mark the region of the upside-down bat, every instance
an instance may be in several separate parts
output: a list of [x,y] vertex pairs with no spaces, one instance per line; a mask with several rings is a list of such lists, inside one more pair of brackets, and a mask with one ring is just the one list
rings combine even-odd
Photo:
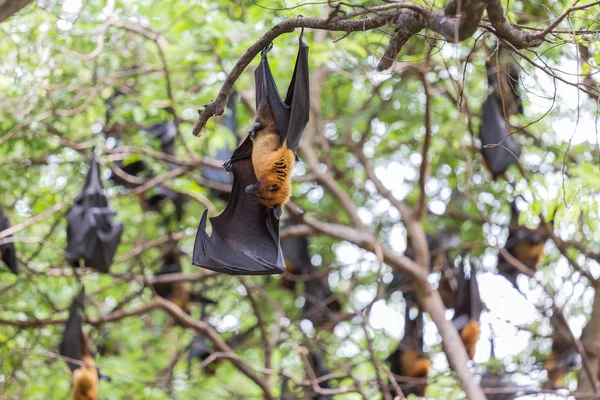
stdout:
[[[157,295],[166,299],[172,302],[181,308],[185,313],[190,314],[190,306],[192,302],[204,304],[216,304],[215,302],[206,298],[199,294],[190,292],[185,282],[172,282],[168,283],[155,283],[152,285]],[[176,246],[167,251],[163,257],[163,264],[155,276],[173,274],[182,272],[180,260],[180,252]]]
[[[518,226],[514,228],[518,223],[520,213],[515,199],[511,205],[511,216],[509,234],[504,248],[514,257],[533,271],[536,270],[542,256],[546,240],[545,236],[536,231],[532,231],[524,227]],[[519,271],[508,262],[502,254],[498,254],[498,273],[503,276],[517,288],[517,278]]]
[[[296,277],[301,278],[304,282],[305,302],[303,308],[303,317],[309,319],[315,327],[319,327],[328,322],[334,320],[341,310],[341,306],[336,296],[331,290],[327,281],[327,276],[323,276],[312,264],[308,248],[308,241],[306,237],[300,236],[286,239],[281,242],[281,246],[287,273]],[[296,281],[291,279],[287,279],[285,273],[280,280],[282,285],[287,288],[292,290],[296,290]]]
[[143,129],[150,133],[154,137],[160,140],[161,144],[161,150],[165,153],[170,155],[174,155],[174,142],[177,135],[177,126],[174,122],[170,121],[165,121],[167,122],[157,123],[149,126]]
[[67,247],[66,251],[73,266],[79,266],[82,258],[86,266],[93,268],[101,272],[108,273],[122,233],[123,225],[114,223],[114,217],[115,213],[109,206],[103,191],[99,168],[95,156],[95,152],[92,152],[90,167],[83,190],[80,194],[75,197],[74,204],[67,213]]
[[[387,359],[390,363],[390,371],[396,375],[405,377],[426,379],[428,375],[431,362],[423,352],[423,317],[422,312],[415,303],[413,296],[408,296],[406,300],[405,321],[404,336],[396,350]],[[424,396],[427,388],[427,382],[414,383],[410,382],[398,382],[404,395],[413,394],[420,396]],[[418,310],[417,315],[414,319],[410,319],[410,310],[412,306],[417,307]]]
[[[450,246],[453,239],[442,231],[437,237],[426,233],[426,238],[430,254],[430,272],[441,271],[441,276],[438,290],[446,307],[450,308],[453,301],[454,292],[456,289],[456,282],[452,277],[453,275],[448,258],[447,249]],[[400,273],[394,272],[392,280],[386,287],[386,291],[389,295],[398,289],[406,295],[413,292],[413,288],[410,280]],[[416,256],[415,251],[412,247],[408,247],[404,253],[407,257],[414,261]]]
[[[175,217],[179,222],[183,216],[185,201],[184,195],[172,189],[162,185],[158,185],[151,188],[144,193],[139,193],[138,198],[144,210],[149,210],[158,212],[162,214],[162,207],[167,200],[171,201],[175,209]],[[141,160],[137,160],[127,164],[118,163],[117,167],[131,176],[140,177],[151,179],[155,177],[145,162]],[[139,185],[126,180],[113,173],[109,179],[113,180],[115,184],[123,186],[127,188],[135,188]]]
[[[9,242],[0,245],[0,258],[15,275],[18,275],[20,271],[19,268],[15,247],[13,242]],[[5,216],[1,207],[0,208],[0,232],[10,228],[11,226],[7,216]],[[12,237],[11,234],[4,239]]]
[[509,116],[517,114],[523,114],[523,105],[520,90],[520,67],[514,60],[510,51],[496,42],[493,53],[486,64],[486,70],[488,81],[488,91],[493,92],[500,101],[502,112],[507,120]]
[[72,390],[70,396],[70,400],[98,400],[97,392],[98,388],[99,373],[96,367],[89,337],[82,331],[84,302],[85,295],[83,288],[72,302],[68,319],[63,334],[63,339],[60,344],[59,351],[62,356],[67,358],[85,363],[84,365],[68,361],[66,361],[73,374],[73,379]]
[[248,137],[236,150],[226,167],[233,172],[234,181],[229,201],[224,211],[217,217],[211,218],[212,237],[206,233],[207,209],[203,214],[195,241],[193,263],[198,266],[229,274],[260,275],[282,273],[285,269],[279,241],[279,219],[281,215],[281,206],[289,190],[288,180],[297,147],[309,115],[308,47],[302,40],[301,34],[299,49],[293,76],[285,101],[281,99],[267,60],[267,54],[272,45],[262,50],[261,61],[255,72],[257,119]]
[[[510,133],[508,117],[514,114],[524,112],[518,87],[519,83],[519,68],[511,62],[510,55],[496,46],[499,52],[492,56],[492,61],[485,64],[488,78],[488,96],[482,106],[482,120],[479,133],[479,137],[481,142],[484,165],[491,174],[494,180],[498,177],[503,175],[512,163],[516,163],[521,153],[520,145]],[[492,147],[484,147],[491,144]]]
[[[221,123],[231,134],[236,143],[238,139],[237,134],[237,129],[235,93],[231,93],[227,102],[227,113]],[[233,183],[233,178],[227,171],[222,168],[204,167],[202,174],[203,177],[211,181],[229,185]],[[215,157],[216,159],[224,162],[230,159],[233,153],[234,149],[229,146],[229,141],[226,141],[223,147],[217,149]],[[217,197],[227,201],[229,198],[230,193],[220,191],[212,188],[210,191],[212,197]]]
[[456,274],[456,278],[458,286],[454,294],[454,305],[455,312],[452,321],[455,327],[459,332],[462,341],[467,351],[469,358],[473,359],[475,352],[475,347],[480,335],[480,331],[479,320],[483,307],[478,288],[476,273],[472,265],[469,278],[465,274],[463,259]]
[[[191,364],[194,359],[199,359],[201,362],[207,359],[214,351],[213,347],[205,336],[197,335],[193,339],[188,348],[188,370],[191,366]],[[252,335],[257,327],[257,324],[243,332],[236,334],[226,341],[226,344],[232,349],[234,349],[246,342]],[[206,366],[204,373],[211,375],[215,373],[217,365],[224,358],[218,358]]]
[[568,326],[567,322],[562,315],[554,313],[550,319],[550,322],[553,328],[551,352],[549,356],[544,362],[544,368],[548,373],[548,380],[544,387],[552,389],[557,389],[563,386],[563,378],[573,367],[577,365],[578,353],[575,344],[575,340],[571,331]]

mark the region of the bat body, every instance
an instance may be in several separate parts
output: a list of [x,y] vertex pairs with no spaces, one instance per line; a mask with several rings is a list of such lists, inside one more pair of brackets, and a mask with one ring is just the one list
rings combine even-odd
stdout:
[[82,365],[67,361],[67,363],[73,374],[73,382],[70,400],[98,400],[97,392],[99,373],[95,365],[89,337],[82,331],[84,301],[85,295],[83,289],[71,303],[69,315],[63,334],[63,339],[59,348],[61,355],[70,359],[77,360],[86,363],[86,365]]
[[[226,116],[222,119],[222,124],[229,132],[237,144],[238,139],[237,132],[236,106],[235,101],[236,95],[232,92],[229,97],[226,108],[227,112]],[[202,173],[203,177],[214,182],[230,185],[233,183],[233,179],[232,175],[222,168],[205,167]],[[234,148],[230,147],[229,144],[225,144],[222,148],[218,148],[216,152],[216,159],[225,162],[231,158]],[[229,192],[223,192],[213,189],[210,190],[211,196],[220,198],[226,201],[229,199]]]
[[[262,136],[271,128],[265,125],[267,130],[261,133],[259,128],[253,140],[250,134],[246,139],[234,152],[231,159],[225,165],[227,169],[233,172],[234,179],[231,194],[225,210],[217,217],[211,218],[212,232],[211,237],[206,233],[207,211],[203,214],[195,241],[193,261],[195,265],[216,271],[231,274],[258,275],[282,273],[285,269],[279,241],[279,219],[281,215],[281,208],[277,206],[273,208],[265,206],[253,192],[257,181],[253,161],[253,142],[258,136]],[[303,131],[307,123],[310,108],[309,99],[308,66],[308,47],[301,39],[293,77],[285,101],[281,99],[267,60],[267,56],[270,46],[263,50],[260,63],[255,72],[257,110],[269,109],[272,116],[275,129],[280,136],[280,143],[286,142],[287,147],[295,153]],[[262,111],[257,114],[260,119]]]
[[[416,318],[411,319],[409,313],[411,306],[417,306],[412,295],[406,298],[405,323],[404,336],[398,347],[388,358],[390,365],[390,370],[393,374],[405,377],[418,378],[426,379],[432,362],[423,354],[423,319],[422,312],[419,308]],[[405,396],[409,394],[414,394],[418,396],[424,396],[427,388],[427,382],[416,383],[412,382],[398,382]]]
[[458,286],[454,296],[454,305],[455,313],[452,321],[454,325],[459,332],[461,339],[466,349],[470,359],[473,359],[475,352],[475,347],[480,335],[480,330],[479,321],[481,313],[483,310],[483,304],[481,300],[476,277],[476,272],[472,265],[469,278],[466,276],[464,268],[464,259],[456,274],[456,278]]
[[157,123],[149,126],[145,128],[152,136],[158,139],[161,143],[161,150],[165,153],[170,155],[174,155],[174,142],[177,135],[177,126],[174,122],[170,121],[165,121],[167,122]]
[[93,153],[89,171],[83,191],[75,199],[75,203],[67,213],[67,247],[66,251],[73,266],[79,266],[82,258],[86,266],[93,268],[101,272],[108,273],[121,236],[123,225],[114,223],[114,212],[109,206],[103,191],[98,164]]
[[[16,275],[20,272],[14,244],[13,242],[11,242],[0,245],[0,258],[12,272]],[[1,232],[11,227],[10,223],[8,219],[3,213],[2,208],[0,208],[0,232]],[[11,235],[6,237],[9,238],[13,236]]]
[[577,365],[578,357],[578,353],[575,344],[575,340],[564,317],[559,314],[555,314],[549,319],[553,328],[552,343],[550,355],[544,362],[544,368],[548,373],[548,380],[544,387],[552,389],[562,388],[564,375]]
[[[537,232],[531,231],[523,227],[511,228],[515,225],[518,225],[519,215],[520,213],[514,200],[511,206],[511,218],[509,234],[504,248],[514,257],[534,272],[536,270],[543,255],[543,251],[545,246],[546,237]],[[517,288],[517,278],[519,271],[514,267],[499,253],[498,260],[498,271],[503,276]]]
[[520,90],[520,67],[514,60],[510,51],[496,43],[494,53],[486,64],[486,70],[487,74],[489,91],[493,91],[500,102],[502,106],[502,112],[507,120],[510,115],[523,114],[523,105]]

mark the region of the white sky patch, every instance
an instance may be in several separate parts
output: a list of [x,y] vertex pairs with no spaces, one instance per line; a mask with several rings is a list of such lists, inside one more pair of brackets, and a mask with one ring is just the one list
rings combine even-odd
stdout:
[[379,330],[383,329],[387,335],[399,341],[401,337],[401,330],[403,323],[404,316],[394,309],[388,306],[384,300],[379,300],[373,304],[370,315],[369,324],[373,329]]

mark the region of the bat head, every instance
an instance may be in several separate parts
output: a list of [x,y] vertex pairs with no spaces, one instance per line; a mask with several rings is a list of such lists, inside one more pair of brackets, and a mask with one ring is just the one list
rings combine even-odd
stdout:
[[288,200],[291,194],[291,185],[279,182],[276,177],[272,179],[268,178],[260,179],[254,184],[248,185],[245,189],[246,193],[254,195],[258,197],[260,203],[269,208],[274,208],[283,204]]

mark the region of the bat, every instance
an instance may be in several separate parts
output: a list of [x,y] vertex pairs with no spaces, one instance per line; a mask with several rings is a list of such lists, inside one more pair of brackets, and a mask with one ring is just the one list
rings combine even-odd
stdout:
[[288,274],[297,277],[304,275],[308,276],[312,273],[314,268],[311,262],[311,258],[308,249],[308,241],[306,237],[302,236],[296,236],[281,241],[281,247],[287,272],[283,274],[280,280],[280,284],[284,287],[291,290],[295,290],[296,286],[296,280],[288,278]]
[[493,91],[502,105],[503,114],[507,120],[510,115],[523,114],[523,105],[520,90],[520,67],[513,59],[511,52],[507,49],[501,46],[496,42],[493,53],[486,65],[486,69],[488,81],[488,91]]
[[[188,348],[188,370],[191,366],[193,360],[198,359],[202,362],[208,358],[214,351],[208,340],[205,336],[197,335],[193,339]],[[231,337],[226,343],[231,349],[234,349],[247,341],[253,334],[257,326],[256,325],[245,331]],[[210,363],[205,369],[205,373],[212,375],[216,372],[216,368],[219,362],[223,358],[219,358]]]
[[[283,144],[281,149],[296,151],[309,114],[308,47],[302,40],[301,34],[298,54],[292,78],[285,102],[281,99],[267,60],[267,54],[272,45],[267,46],[262,52],[261,61],[255,72],[257,120],[246,140],[239,146],[225,166],[233,172],[234,180],[231,194],[225,210],[217,217],[211,218],[212,236],[206,234],[207,210],[203,214],[194,245],[193,261],[195,265],[222,273],[250,275],[281,274],[286,270],[279,242],[279,219],[281,215],[281,209],[279,205],[273,208],[264,205],[265,201],[260,199],[262,183],[257,186],[257,177],[254,166],[254,144],[256,140],[263,141],[258,137],[275,136],[267,133],[275,130]],[[277,169],[271,175],[279,180],[281,170]],[[273,120],[264,119],[262,115],[271,115]],[[262,132],[258,129],[257,124],[264,124]],[[285,183],[278,188],[285,190]]]
[[59,347],[59,351],[62,356],[72,360],[76,360],[86,363],[86,365],[81,365],[67,360],[67,364],[72,372],[73,378],[72,390],[70,396],[70,400],[98,400],[97,392],[99,373],[95,365],[89,337],[82,331],[85,295],[83,288],[79,294],[75,297],[71,305],[68,319],[63,334],[63,339]]
[[162,152],[170,155],[174,155],[174,142],[177,135],[177,126],[174,122],[170,121],[160,123],[156,123],[143,129],[151,134],[151,135],[159,140],[161,144],[161,148]]
[[[227,103],[227,107],[228,112],[222,121],[222,125],[229,130],[237,143],[238,138],[237,135],[237,129],[235,93],[232,93],[229,97]],[[212,167],[205,167],[203,171],[203,177],[214,182],[230,185],[233,183],[233,177],[226,170]],[[234,149],[229,146],[229,142],[227,140],[223,147],[216,150],[216,159],[225,162],[231,158]],[[210,192],[212,197],[216,197],[226,201],[229,199],[229,193],[213,189]]]
[[[188,314],[190,314],[190,306],[192,302],[196,302],[204,304],[216,304],[215,302],[195,293],[191,293],[184,282],[170,282],[168,283],[155,283],[152,285],[158,296],[167,299],[175,304]],[[163,263],[160,269],[154,276],[158,276],[178,273],[182,272],[180,260],[181,252],[175,246],[167,251],[163,258]]]
[[[414,378],[427,378],[431,362],[423,352],[423,317],[422,312],[417,306],[413,296],[406,296],[405,324],[404,335],[398,347],[387,359],[390,364],[390,371],[395,375]],[[424,396],[427,388],[427,383],[402,382],[398,382],[405,396],[409,394],[414,394],[418,396]],[[414,319],[410,318],[410,310],[413,306],[417,308],[418,312]]]
[[571,331],[566,321],[562,315],[556,313],[550,318],[550,322],[554,330],[552,337],[552,343],[550,355],[544,362],[544,368],[548,373],[548,380],[544,386],[545,388],[556,389],[563,387],[563,378],[570,369],[577,365],[578,353],[575,344],[575,340]]
[[[6,265],[10,270],[10,271],[16,275],[18,275],[20,271],[17,258],[16,253],[15,247],[13,242],[9,242],[0,245],[0,258]],[[0,232],[10,228],[11,225],[8,219],[4,214],[2,209],[0,206]],[[11,234],[4,239],[12,237]]]
[[[511,376],[503,371],[504,372],[493,372],[489,367],[486,371],[482,376],[481,380],[480,385],[482,389],[494,389],[515,388],[515,386],[511,380]],[[486,393],[487,400],[511,400],[517,397],[516,391],[512,393]]]
[[[324,355],[319,349],[315,349],[309,353],[309,359],[310,365],[315,374],[317,378],[327,375],[330,373],[324,362]],[[317,394],[314,396],[310,397],[310,400],[331,400],[334,398],[331,396],[321,394]],[[319,382],[319,386],[325,388],[330,388],[329,381]]]
[[[479,132],[479,136],[482,146],[482,154],[485,168],[491,173],[494,180],[503,175],[512,163],[516,163],[521,154],[520,146],[513,136],[509,133],[509,126],[503,115],[500,102],[494,94],[489,94],[482,106],[482,119]],[[489,145],[493,147],[485,147]]]
[[114,223],[115,212],[110,208],[103,190],[100,174],[100,170],[95,157],[95,152],[93,152],[89,170],[84,187],[81,193],[74,198],[74,205],[67,211],[67,247],[66,252],[74,267],[80,266],[82,258],[86,266],[93,268],[100,272],[108,273],[121,237],[123,225]]
[[[510,254],[532,270],[535,271],[542,257],[546,239],[546,237],[538,232],[530,230],[524,227],[512,228],[518,223],[520,212],[515,199],[511,204],[511,217],[509,233],[505,246],[505,248]],[[498,256],[498,273],[503,276],[518,289],[517,282],[519,271],[514,267],[500,254]]]
[[462,341],[465,346],[469,358],[473,359],[475,352],[475,347],[480,334],[479,318],[484,307],[479,294],[475,268],[471,267],[470,277],[466,276],[464,268],[464,260],[463,260],[456,275],[458,285],[457,289],[454,293],[454,306],[455,312],[452,321],[455,327],[459,332]]
[[[155,211],[160,213],[165,201],[171,201],[175,208],[175,216],[178,222],[182,219],[184,211],[185,202],[185,198],[181,193],[162,185],[157,185],[146,192],[138,196],[143,209],[148,210]],[[117,164],[117,167],[126,173],[132,176],[139,177],[143,176],[150,180],[155,177],[151,172],[146,163],[141,160],[139,160],[126,164]],[[113,180],[115,184],[123,186],[127,188],[134,188],[140,185],[129,182],[113,173],[109,179]]]
[[[451,307],[456,286],[455,280],[452,279],[452,272],[446,249],[452,244],[453,239],[443,232],[436,236],[426,234],[426,238],[430,254],[430,271],[441,271],[441,277],[438,291],[439,291],[443,301],[447,308]],[[410,280],[400,273],[392,272],[393,278],[386,288],[388,295],[397,290],[402,291],[405,295],[414,291]],[[415,251],[412,247],[408,247],[404,255],[414,261],[416,257]]]

